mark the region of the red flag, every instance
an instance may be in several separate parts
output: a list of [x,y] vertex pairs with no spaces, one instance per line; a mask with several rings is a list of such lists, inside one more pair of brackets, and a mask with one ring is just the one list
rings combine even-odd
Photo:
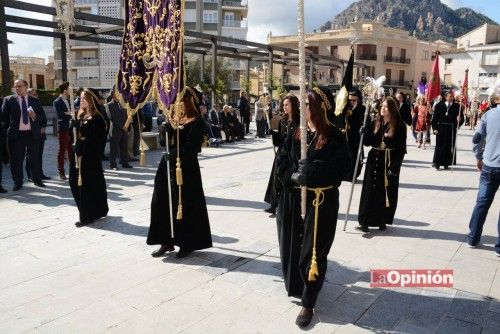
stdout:
[[469,101],[468,100],[468,74],[469,70],[467,69],[466,68],[465,74],[465,78],[463,84],[461,88],[462,94],[462,103],[465,105],[463,106],[467,106]]
[[441,91],[440,79],[439,74],[439,56],[440,52],[436,51],[435,55],[435,59],[430,77],[429,79],[428,86],[426,94],[426,100],[430,102],[431,102],[440,95]]

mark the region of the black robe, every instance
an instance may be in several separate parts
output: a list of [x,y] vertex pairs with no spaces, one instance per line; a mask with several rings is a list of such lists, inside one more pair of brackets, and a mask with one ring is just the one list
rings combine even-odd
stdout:
[[73,126],[76,126],[78,140],[75,146],[75,153],[82,157],[80,169],[81,167],[82,186],[78,186],[78,182],[79,172],[75,165],[75,154],[69,156],[70,163],[69,182],[72,193],[79,211],[80,222],[89,222],[106,216],[109,210],[107,200],[106,184],[103,171],[102,162],[102,147],[106,140],[107,133],[106,128],[106,122],[100,113],[96,113],[91,119],[83,120],[76,120],[70,129],[71,135]]
[[309,282],[308,277],[312,255],[315,211],[313,204],[315,193],[309,190],[307,192],[306,211],[304,223],[304,234],[299,263],[300,274],[304,283],[304,288],[301,300],[303,307],[314,308],[320,290],[323,284],[327,268],[327,257],[334,239],[336,228],[339,205],[339,193],[338,188],[345,176],[350,171],[351,159],[345,136],[335,127],[331,127],[331,133],[323,147],[318,150],[315,146],[317,137],[310,142],[307,153],[307,161],[303,171],[306,176],[307,188],[334,186],[329,190],[325,190],[323,200],[319,208],[316,247],[317,264],[319,273],[315,281]]
[[[392,224],[397,206],[400,170],[406,150],[406,137],[407,131],[405,123],[401,122],[397,126],[392,137],[383,136],[388,129],[388,124],[381,126],[377,133],[374,134],[372,130],[368,130],[364,137],[364,145],[373,147],[368,154],[363,183],[359,207],[358,220],[360,225],[365,226],[384,226],[387,224]],[[387,173],[388,182],[387,195],[389,202],[389,207],[386,207],[386,202],[385,173]],[[390,149],[387,154],[386,160],[386,151],[379,149],[384,142],[386,149]]]
[[[432,129],[439,132],[436,135],[436,144],[433,159],[433,164],[437,167],[443,166],[447,167],[453,164],[456,164],[456,154],[455,159],[452,164],[453,154],[453,147],[454,149],[457,133],[458,117],[461,113],[459,104],[453,102],[447,109],[445,102],[441,101],[436,106],[432,119]],[[460,123],[459,126],[463,124],[464,120],[462,111]]]
[[299,143],[292,140],[292,150],[293,154],[289,168],[280,173],[282,181],[291,194],[287,197],[285,187],[280,198],[279,210],[282,221],[278,226],[280,236],[287,239],[280,238],[280,251],[289,249],[288,253],[281,253],[282,263],[288,264],[287,268],[283,268],[284,274],[288,276],[288,287],[290,296],[300,293],[300,288],[294,291],[297,278],[297,254],[299,275],[302,279],[302,293],[301,300],[304,307],[314,307],[320,290],[323,284],[327,267],[327,257],[334,239],[339,205],[339,194],[338,187],[343,179],[350,169],[350,156],[345,137],[337,128],[332,126],[327,141],[320,150],[315,147],[317,138],[313,137],[309,144],[306,162],[303,170],[308,188],[312,188],[333,186],[333,188],[323,191],[323,200],[319,208],[316,247],[316,257],[319,274],[314,281],[309,282],[308,277],[312,256],[315,213],[313,202],[315,195],[314,191],[307,190],[306,213],[302,228],[300,228],[300,192],[290,181],[290,176],[296,168],[294,160],[298,159]]
[[[347,104],[342,113],[334,118],[334,124],[345,134],[347,141],[351,157],[351,169],[344,179],[344,181],[352,182],[358,152],[360,143],[360,135],[359,131],[363,124],[364,119],[364,115],[366,108],[359,102],[353,110],[349,104]],[[356,179],[360,175],[362,168],[364,153],[362,147],[358,169],[356,175]]]
[[147,239],[147,245],[178,245],[182,250],[190,251],[208,248],[212,247],[212,241],[206,202],[204,194],[197,154],[201,151],[201,145],[203,138],[203,122],[198,119],[185,125],[180,131],[180,155],[183,180],[182,193],[182,220],[176,220],[179,193],[176,178],[176,162],[177,154],[176,147],[177,137],[176,132],[170,131],[169,137],[174,139],[170,149],[170,170],[174,226],[174,238],[171,237],[170,223],[167,165],[167,161],[164,155],[161,161],[156,174],[151,205],[151,221]]
[[289,296],[301,297],[303,290],[303,282],[300,275],[299,264],[299,260],[303,236],[303,223],[300,210],[300,191],[291,180],[291,174],[297,171],[300,158],[300,141],[294,138],[295,132],[294,128],[290,127],[282,146],[277,155],[275,161],[275,168],[276,172],[275,179],[276,187],[281,190],[278,199],[276,214],[277,228],[281,262],[285,286]]
[[274,159],[271,172],[268,183],[264,199],[265,202],[271,205],[272,208],[276,208],[278,204],[279,199],[279,195],[281,192],[281,188],[280,184],[276,182],[276,166],[277,158],[279,154],[283,147],[290,126],[287,119],[283,118],[278,125],[278,131],[272,131],[272,143],[277,149]]

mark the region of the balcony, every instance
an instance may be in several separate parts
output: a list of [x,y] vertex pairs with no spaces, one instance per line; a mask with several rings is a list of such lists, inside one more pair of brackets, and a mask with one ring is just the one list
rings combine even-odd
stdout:
[[411,83],[409,81],[401,80],[386,80],[384,84],[388,86],[408,87],[411,87]]
[[377,60],[377,55],[375,54],[358,54],[356,57],[357,60]]
[[241,20],[223,20],[223,27],[240,28],[247,28],[247,21],[245,20],[239,21]]
[[100,86],[100,79],[78,78],[76,80],[75,78],[73,85],[76,87],[91,87],[91,88]]
[[[99,66],[99,59],[95,58],[87,58],[85,59],[73,59],[72,62],[72,66],[75,67],[88,67]],[[55,60],[55,64],[54,64],[56,68],[61,68],[62,66],[62,60]]]
[[79,40],[75,40],[73,45],[71,46],[74,47],[93,47],[97,48],[98,46],[98,44],[94,42],[85,41]]
[[225,0],[227,1],[223,1],[222,5],[225,7],[232,7],[243,8],[247,8],[247,4],[244,4],[243,1],[239,0],[241,1],[236,0],[230,1],[232,0]]
[[385,56],[384,58],[384,62],[389,63],[407,64],[410,64],[411,60],[408,58],[403,57]]

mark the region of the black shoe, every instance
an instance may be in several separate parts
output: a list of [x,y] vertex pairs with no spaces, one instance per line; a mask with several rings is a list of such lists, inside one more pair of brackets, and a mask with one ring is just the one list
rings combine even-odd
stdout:
[[89,224],[93,223],[96,220],[87,220],[85,221],[79,221],[75,223],[75,226],[78,227],[82,227]]
[[34,182],[34,184],[35,186],[43,188],[47,186],[41,181],[38,181]]
[[307,327],[310,323],[312,319],[314,312],[312,308],[307,308],[303,307],[296,319],[296,325],[302,328]]
[[122,164],[122,167],[125,168],[133,168],[133,166],[131,166],[131,165],[127,163],[128,164]]
[[275,214],[275,209],[274,207],[270,207],[264,210],[264,211],[271,214]]
[[42,175],[41,178],[43,180],[50,180],[51,178],[51,177],[44,175]]
[[13,191],[18,191],[22,189],[22,185],[16,185],[13,187]]
[[185,250],[181,249],[176,253],[175,257],[178,259],[184,258],[185,257],[192,253],[192,251],[190,250]]
[[365,233],[369,232],[369,230],[367,226],[359,225],[360,226],[356,226],[355,229],[359,231],[365,232]]
[[159,257],[163,256],[166,252],[171,252],[175,250],[174,246],[170,245],[161,245],[161,246],[158,250],[154,251],[151,255],[154,257]]
[[449,169],[449,166],[444,166],[444,169],[447,170]]
[[269,218],[275,218],[276,216],[275,212],[274,214],[273,212],[270,216],[269,214]]
[[7,193],[7,190],[0,185],[0,193]]
[[110,165],[110,169],[115,170],[115,171],[118,170],[117,165]]
[[33,179],[30,177],[28,177],[28,181],[32,183],[33,183]]
[[139,159],[134,157],[134,158],[129,159],[130,162],[138,162],[139,160]]
[[381,231],[385,231],[387,229],[386,225],[382,225],[380,226],[379,227],[380,232]]

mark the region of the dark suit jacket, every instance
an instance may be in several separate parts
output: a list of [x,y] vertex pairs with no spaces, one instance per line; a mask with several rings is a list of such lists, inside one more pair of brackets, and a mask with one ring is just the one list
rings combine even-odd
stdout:
[[[12,95],[4,98],[3,105],[2,103],[1,117],[9,140],[16,140],[19,135],[19,124],[21,116],[21,109],[17,100],[17,95]],[[35,121],[29,118],[31,129],[35,140],[39,140],[41,136],[40,130],[47,125],[46,115],[38,99],[28,96],[27,105],[33,109],[36,115]]]
[[128,116],[127,115],[127,111],[123,108],[121,106],[118,102],[112,101],[111,102],[107,104],[109,109],[111,122],[113,125],[113,133],[123,132],[123,127],[125,124]]
[[406,125],[411,126],[412,124],[411,110],[411,106],[408,103],[404,102],[403,103],[400,108],[400,114],[403,120]]
[[[59,132],[60,131],[67,131],[69,128],[69,123],[71,119],[71,115],[66,115],[65,113],[70,111],[67,107],[63,99],[63,97],[59,96],[59,97],[55,99],[53,103],[53,107],[56,111],[58,127]],[[69,106],[69,102],[68,100],[68,104]]]
[[245,97],[240,97],[239,101],[238,102],[238,108],[240,111],[240,115],[243,117],[249,118],[250,116],[250,105],[248,101]]
[[217,110],[213,110],[210,112],[210,116],[211,122],[213,125],[220,126],[222,125],[222,117],[221,113],[216,111]]

